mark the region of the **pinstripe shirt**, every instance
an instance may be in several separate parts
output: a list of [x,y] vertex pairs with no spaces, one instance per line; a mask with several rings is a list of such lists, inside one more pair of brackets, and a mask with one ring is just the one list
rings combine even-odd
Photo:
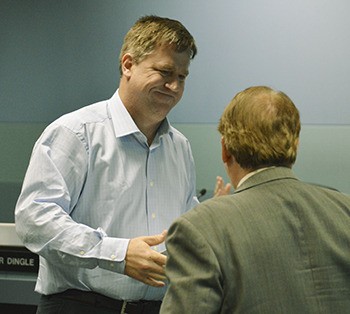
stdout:
[[[165,288],[153,288],[124,275],[124,260],[129,240],[133,237],[156,234],[169,227],[174,219],[198,203],[195,193],[195,174],[193,157],[188,140],[164,119],[153,142],[149,147],[146,138],[137,127],[116,92],[111,99],[88,106],[63,116],[48,126],[35,144],[15,212],[17,233],[27,248],[41,256],[36,291],[42,294],[57,293],[71,288],[95,291],[116,299],[131,300],[147,299],[158,300],[164,296]],[[163,244],[153,249],[164,250]]]

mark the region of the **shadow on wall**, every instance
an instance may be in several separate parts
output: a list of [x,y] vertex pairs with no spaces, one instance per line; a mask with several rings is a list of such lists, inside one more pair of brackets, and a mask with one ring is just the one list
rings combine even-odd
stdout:
[[7,223],[14,223],[14,211],[17,200],[21,190],[22,183],[4,182],[0,182],[0,222]]

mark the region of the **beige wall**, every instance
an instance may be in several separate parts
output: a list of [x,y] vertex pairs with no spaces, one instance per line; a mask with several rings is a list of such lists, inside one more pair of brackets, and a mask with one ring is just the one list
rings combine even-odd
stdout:
[[[299,155],[294,170],[300,179],[310,182],[329,186],[350,194],[350,126],[327,126],[303,125],[301,133]],[[29,160],[32,148],[36,140],[40,135],[46,125],[40,124],[0,123],[0,145],[1,149],[0,158],[0,221],[9,222],[13,219],[13,209]],[[196,164],[197,174],[197,189],[207,188],[209,196],[213,189],[217,175],[223,176],[227,179],[221,160],[220,137],[215,124],[173,124],[190,140]]]
[[[343,126],[319,125],[303,125],[301,130],[299,151],[296,163],[294,167],[294,171],[299,178],[305,181],[333,187],[345,193],[350,193],[350,125]],[[216,125],[192,125],[180,124],[175,126],[183,133],[187,136],[191,143],[196,164],[197,172],[197,188],[204,188],[213,189],[215,178],[217,174],[224,175],[224,169],[221,162],[220,136],[216,129]]]

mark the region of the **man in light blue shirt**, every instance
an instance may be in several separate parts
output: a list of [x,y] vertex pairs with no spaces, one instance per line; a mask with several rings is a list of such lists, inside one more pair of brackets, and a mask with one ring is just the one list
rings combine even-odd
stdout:
[[139,19],[126,35],[120,55],[120,66],[121,76],[119,88],[111,99],[85,107],[61,117],[47,127],[35,145],[15,211],[17,233],[27,248],[40,255],[40,266],[36,289],[42,296],[37,313],[111,313],[112,308],[117,313],[157,313],[166,288],[164,269],[166,258],[163,254],[166,230],[174,219],[197,204],[194,163],[189,142],[182,134],[170,125],[166,117],[169,112],[181,99],[190,63],[197,51],[193,37],[179,21],[154,16],[146,16]]

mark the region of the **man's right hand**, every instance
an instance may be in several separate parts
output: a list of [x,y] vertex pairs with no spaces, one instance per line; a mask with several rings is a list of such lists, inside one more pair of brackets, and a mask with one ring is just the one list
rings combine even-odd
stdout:
[[214,197],[222,196],[225,195],[229,195],[232,187],[233,186],[229,183],[228,182],[225,186],[225,183],[222,177],[221,176],[217,176],[216,181],[216,183],[214,191]]

